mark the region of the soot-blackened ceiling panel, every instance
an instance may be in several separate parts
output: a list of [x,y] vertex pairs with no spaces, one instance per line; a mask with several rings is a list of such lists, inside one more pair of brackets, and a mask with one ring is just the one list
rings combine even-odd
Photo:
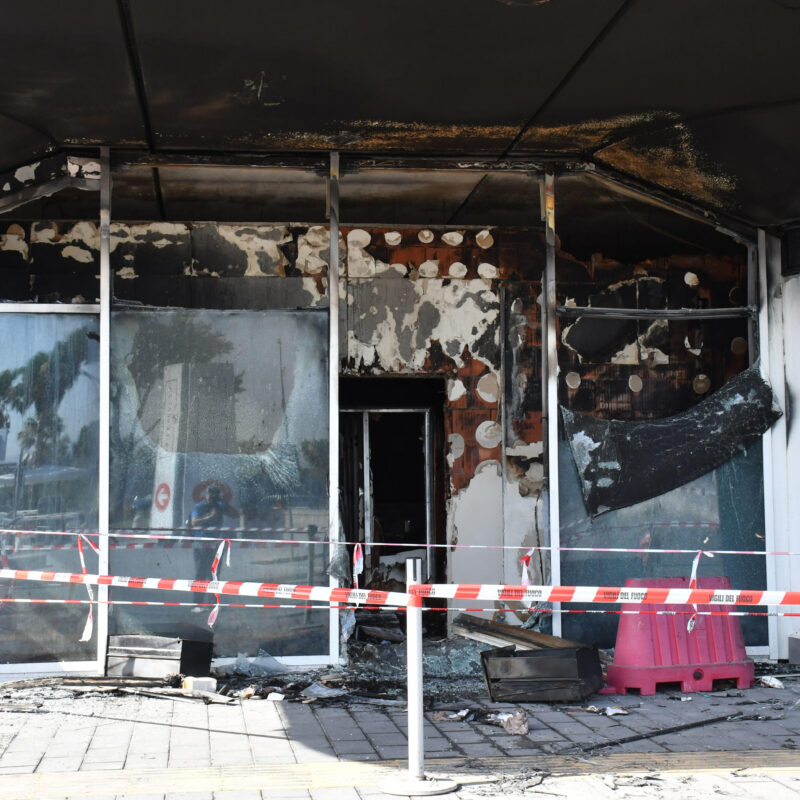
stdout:
[[662,130],[633,136],[597,152],[596,161],[668,190],[691,197],[709,208],[720,208],[758,225],[778,225],[800,219],[800,183],[789,176],[800,175],[800,101],[774,107],[723,113],[670,126]]
[[777,0],[669,0],[633,0],[618,17],[614,25],[539,116],[517,149],[521,151],[572,150],[578,143],[587,154],[636,130],[659,129],[684,119],[728,109],[768,105],[799,97],[796,59],[800,12],[800,2]]
[[[79,4],[34,1],[4,3],[0,33],[0,49],[3,67],[0,71],[0,144],[3,164],[10,166],[38,156],[36,143],[58,146],[65,143],[86,144],[127,141],[133,144],[144,142],[145,137],[116,4],[108,0],[85,0]],[[30,130],[30,138],[17,141],[20,128]]]
[[391,0],[379,3],[357,0],[337,4],[324,0],[298,0],[292,3],[216,2],[209,0],[131,0],[131,13],[157,145],[166,147],[302,149],[334,147],[374,151],[502,152],[620,6],[623,0],[565,0],[542,4],[493,0]]

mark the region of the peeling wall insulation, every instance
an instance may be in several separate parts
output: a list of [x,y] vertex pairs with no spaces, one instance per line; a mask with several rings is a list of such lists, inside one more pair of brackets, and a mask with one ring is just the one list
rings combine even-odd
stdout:
[[[347,245],[344,299],[346,307],[346,375],[439,375],[446,379],[445,430],[450,493],[447,503],[447,541],[454,544],[495,542],[515,546],[542,544],[541,391],[537,349],[539,340],[537,295],[544,262],[544,245],[538,231],[413,230],[343,229]],[[516,552],[454,550],[449,555],[450,578],[459,580],[519,582]],[[502,329],[510,313],[514,314],[513,335]],[[540,561],[534,565],[534,575],[545,576]],[[510,406],[507,420],[501,412]]]
[[631,505],[662,494],[710,472],[756,441],[781,415],[771,389],[762,379],[757,368],[752,367],[739,374],[714,393],[685,412],[666,418],[649,421],[604,420],[561,407],[564,429],[577,469],[585,502],[592,516]]

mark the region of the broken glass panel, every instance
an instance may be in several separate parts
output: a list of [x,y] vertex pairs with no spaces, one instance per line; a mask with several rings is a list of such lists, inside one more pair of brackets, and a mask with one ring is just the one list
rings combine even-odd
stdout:
[[[561,554],[561,583],[565,585],[624,586],[627,578],[690,577],[693,560],[698,550],[755,550],[755,555],[719,555],[700,558],[698,576],[729,576],[732,589],[766,589],[763,482],[761,440],[755,444],[705,475],[651,499],[594,517],[588,513],[570,448],[565,441],[559,443],[560,542],[563,548],[618,548],[645,551],[624,553],[564,550]],[[614,647],[619,616],[613,613],[568,614],[563,615],[563,636],[574,641],[596,642],[603,647]],[[739,617],[747,645],[765,645],[767,641],[766,618],[754,616]],[[608,612],[621,609],[619,605],[564,604],[564,609]],[[656,553],[649,550],[689,550],[684,553]],[[744,611],[763,612],[765,608],[749,607]]]
[[[280,311],[114,311],[112,317],[111,484],[111,571],[115,574],[209,580],[215,554],[222,540],[230,540],[230,567],[227,548],[218,572],[221,580],[327,585],[328,456],[327,313]],[[262,650],[274,656],[303,656],[329,653],[329,609],[261,608],[262,603],[279,604],[280,600],[222,596],[222,603],[244,603],[246,608],[223,607],[212,630],[206,622],[215,596],[113,589],[114,599],[204,603],[191,608],[112,606],[110,627],[113,633],[150,633],[213,641],[216,657],[256,656]],[[188,538],[156,543],[113,535],[133,529],[139,532],[165,532]]]
[[[98,474],[98,318],[92,315],[52,315],[13,313],[0,315],[0,341],[15,344],[0,351],[0,559],[4,568],[81,573],[77,531],[97,532]],[[0,581],[0,652],[4,663],[92,660],[96,657],[96,638],[80,642],[88,613],[88,595],[85,586],[44,582]],[[96,574],[98,563],[93,548],[84,543],[86,571]],[[41,604],[5,602],[31,599],[70,601]],[[44,531],[74,532],[70,535],[48,535]]]

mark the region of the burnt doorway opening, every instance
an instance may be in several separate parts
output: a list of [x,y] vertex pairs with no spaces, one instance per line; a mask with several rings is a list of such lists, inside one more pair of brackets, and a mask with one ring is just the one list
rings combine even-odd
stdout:
[[419,556],[423,562],[424,580],[437,581],[446,574],[446,557],[444,549],[429,546],[445,542],[443,414],[444,381],[437,379],[387,378],[345,378],[340,381],[340,478],[343,533],[348,541],[363,543],[364,573],[359,576],[359,585],[365,588],[402,591],[405,587],[405,559]]

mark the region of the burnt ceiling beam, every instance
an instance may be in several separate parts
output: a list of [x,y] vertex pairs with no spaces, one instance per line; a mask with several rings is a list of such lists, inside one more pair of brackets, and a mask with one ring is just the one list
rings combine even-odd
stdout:
[[[156,152],[119,149],[112,152],[112,167],[116,172],[135,167],[221,167],[268,168],[290,168],[314,171],[327,178],[328,164],[327,152],[317,154],[282,152],[278,153],[194,152],[160,150]],[[442,156],[349,154],[341,153],[341,172],[346,173],[374,170],[391,170],[505,172],[542,173],[545,165],[551,163],[559,165],[564,169],[579,169],[584,161],[561,157],[557,159],[535,158],[509,158],[499,160],[495,158],[463,156]],[[74,148],[72,152],[82,152],[82,148]]]
[[[117,8],[136,96],[148,147],[151,152],[156,149],[155,137],[152,125],[143,72],[141,61],[136,40],[132,17],[128,0],[117,0]],[[159,213],[162,220],[166,220],[166,214],[158,167],[152,167],[153,190]]]
[[556,312],[559,317],[568,318],[579,317],[636,320],[673,320],[706,319],[748,318],[755,318],[759,310],[753,306],[725,308],[701,309],[635,309],[604,307],[556,306]]
[[100,187],[100,162],[96,159],[80,158],[62,153],[19,167],[12,171],[0,174],[0,213],[8,212],[40,198],[52,196],[66,187],[89,191],[98,191]]
[[729,236],[744,245],[754,244],[756,240],[756,228],[746,220],[705,208],[682,197],[676,197],[651,184],[643,182],[607,166],[590,163],[584,164],[585,173],[598,181],[623,194],[713,227],[719,232]]

